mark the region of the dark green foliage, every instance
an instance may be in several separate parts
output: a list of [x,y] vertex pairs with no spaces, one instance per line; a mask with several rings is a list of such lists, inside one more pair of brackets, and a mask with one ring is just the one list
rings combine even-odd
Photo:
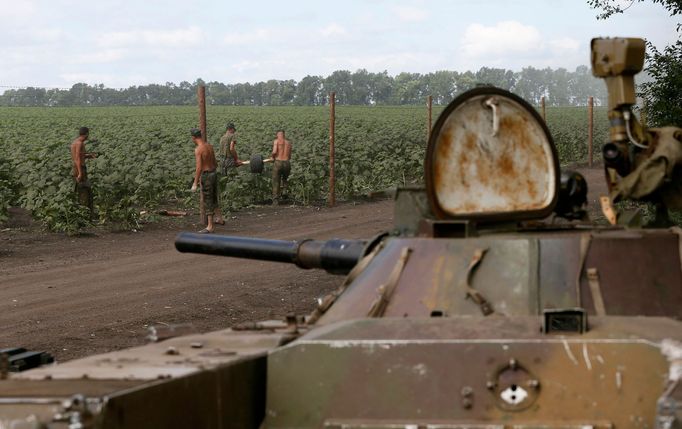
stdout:
[[[571,107],[547,108],[547,123],[553,138],[562,164],[582,163],[587,161],[588,153],[588,117],[586,108]],[[594,133],[593,137],[594,153],[594,160],[598,162],[601,158],[601,148],[608,138],[608,127],[607,108],[597,106],[594,110]]]
[[673,125],[682,128],[682,41],[678,40],[675,44],[668,46],[661,53],[648,43],[647,71],[654,80],[640,85],[641,94],[646,101],[647,113],[647,120],[650,125],[657,126]]
[[16,183],[13,168],[5,154],[2,153],[2,148],[0,148],[0,225],[7,220],[7,210],[15,201],[18,187]]

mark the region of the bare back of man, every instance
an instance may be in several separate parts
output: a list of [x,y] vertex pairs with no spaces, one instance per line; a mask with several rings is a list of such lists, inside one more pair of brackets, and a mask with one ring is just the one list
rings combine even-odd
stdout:
[[288,179],[290,172],[290,162],[292,150],[292,143],[285,138],[285,133],[282,129],[277,132],[277,137],[273,142],[273,147],[271,156],[274,160],[272,179],[273,204],[278,204],[283,192],[286,192],[288,185]]
[[212,171],[216,169],[217,163],[214,150],[212,146],[206,143],[202,143],[196,147],[195,151],[195,155],[197,158],[197,164],[201,164],[200,172],[205,172]]
[[71,144],[70,150],[73,163],[73,173],[74,177],[77,182],[81,182],[85,177],[83,168],[85,164],[85,144],[80,138],[76,138]]
[[277,139],[273,141],[273,151],[272,158],[276,160],[285,161],[289,161],[291,156],[292,148],[291,142],[283,138],[281,140]]

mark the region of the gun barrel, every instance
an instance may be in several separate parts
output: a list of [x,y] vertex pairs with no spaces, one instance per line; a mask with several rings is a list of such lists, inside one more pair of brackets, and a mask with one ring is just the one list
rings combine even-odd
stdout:
[[230,236],[188,233],[184,232],[177,235],[175,242],[176,249],[181,252],[196,253],[270,261],[292,263],[302,268],[322,268],[331,273],[340,274],[348,273],[363,255],[365,248],[365,242],[361,240],[344,240],[336,239],[324,241],[313,240],[291,241]]

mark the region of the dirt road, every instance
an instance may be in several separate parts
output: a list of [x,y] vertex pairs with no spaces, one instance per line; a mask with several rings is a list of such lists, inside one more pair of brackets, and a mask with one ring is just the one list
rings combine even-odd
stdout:
[[[101,233],[96,236],[78,237],[12,230],[0,233],[0,347],[19,346],[51,352],[61,361],[144,343],[148,325],[190,322],[200,331],[220,329],[245,321],[279,318],[290,312],[305,314],[312,310],[316,299],[336,287],[343,278],[317,270],[302,270],[292,265],[178,253],[173,246],[174,237],[181,230],[197,230],[185,219],[169,220],[137,233]],[[367,238],[392,226],[392,200],[358,205],[346,204],[333,209],[302,207],[264,207],[251,211],[242,211],[217,231],[222,234],[287,239],[316,238]]]

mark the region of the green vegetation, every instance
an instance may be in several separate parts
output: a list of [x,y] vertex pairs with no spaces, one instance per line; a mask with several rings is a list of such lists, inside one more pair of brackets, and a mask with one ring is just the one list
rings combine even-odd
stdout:
[[[89,175],[93,183],[97,222],[116,228],[137,228],[141,211],[151,212],[160,206],[196,207],[198,197],[188,191],[193,172],[193,145],[189,137],[189,129],[197,125],[196,107],[153,107],[51,108],[0,108],[0,123],[3,133],[0,149],[0,216],[13,200],[29,210],[51,230],[76,232],[89,223],[87,211],[78,205],[73,194],[69,145],[76,135],[79,126],[90,126],[91,137],[99,143],[86,143],[88,150],[99,154],[98,158],[87,161]],[[426,109],[422,107],[355,107],[337,107],[336,150],[337,198],[344,199],[402,184],[421,182],[425,148]],[[328,187],[329,124],[328,107],[239,107],[209,106],[207,115],[210,142],[216,145],[226,122],[233,121],[238,127],[238,154],[246,161],[252,153],[269,154],[276,129],[283,128],[294,145],[290,194],[297,203],[314,204],[326,198]],[[585,107],[547,108],[548,122],[558,147],[562,163],[584,162],[586,158],[587,116]],[[221,179],[223,209],[228,211],[265,201],[270,197],[270,169],[262,175],[252,175],[246,167],[239,167],[234,173]],[[595,111],[595,153],[606,138],[606,112],[598,107]],[[435,108],[434,119],[441,110]]]
[[[560,107],[558,108],[547,108],[547,123],[556,146],[561,165],[587,163],[588,155],[588,147],[587,143],[588,123],[587,109],[575,107]],[[607,108],[594,108],[594,129],[593,139],[594,151],[593,156],[595,161],[601,161],[601,148],[608,138],[608,127]]]
[[14,181],[14,173],[11,165],[7,158],[0,151],[0,223],[7,221],[7,210],[14,202],[16,197],[17,187]]
[[641,92],[646,102],[648,119],[649,123],[653,126],[673,126],[682,127],[682,40],[678,40],[675,44],[666,47],[663,51],[657,51],[653,45],[648,44],[647,71],[655,80],[641,84]]

